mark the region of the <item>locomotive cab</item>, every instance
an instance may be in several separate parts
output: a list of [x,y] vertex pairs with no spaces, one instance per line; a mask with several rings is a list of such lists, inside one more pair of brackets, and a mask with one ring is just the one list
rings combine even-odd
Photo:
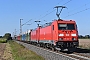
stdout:
[[56,44],[57,47],[64,49],[74,48],[78,47],[79,43],[78,42],[78,34],[76,22],[71,20],[70,21],[66,21],[60,20],[60,22],[59,20],[57,24],[58,26],[57,30],[58,28],[58,40]]

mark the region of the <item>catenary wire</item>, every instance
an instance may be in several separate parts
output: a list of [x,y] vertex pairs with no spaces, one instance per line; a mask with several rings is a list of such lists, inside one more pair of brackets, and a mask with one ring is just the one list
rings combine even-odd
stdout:
[[69,15],[64,17],[64,18],[77,14],[85,11],[90,9],[90,8],[86,8],[86,9],[79,11]]

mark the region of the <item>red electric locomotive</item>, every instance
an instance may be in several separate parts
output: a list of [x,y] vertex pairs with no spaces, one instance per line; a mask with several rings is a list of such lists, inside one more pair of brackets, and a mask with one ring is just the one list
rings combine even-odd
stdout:
[[42,46],[46,47],[55,48],[55,47],[58,48],[65,49],[74,48],[78,47],[79,43],[78,42],[78,32],[76,22],[72,20],[67,21],[65,20],[56,20],[51,23],[46,24],[46,26],[44,25],[45,26],[41,26],[37,29],[31,32],[31,41],[33,41],[33,42],[41,45]]
[[[54,49],[59,48],[62,50],[67,49],[77,48],[79,44],[78,38],[78,34],[77,25],[75,21],[73,20],[64,20],[60,19],[60,17],[59,16],[63,8],[67,8],[63,6],[58,6],[54,7],[57,8],[57,14],[55,15],[57,15],[59,19],[57,20],[55,20],[52,22],[44,24],[46,25],[40,26],[36,29],[31,31],[31,42],[32,42],[41,46],[52,48]],[[58,8],[61,7],[62,8],[59,14],[58,13]]]

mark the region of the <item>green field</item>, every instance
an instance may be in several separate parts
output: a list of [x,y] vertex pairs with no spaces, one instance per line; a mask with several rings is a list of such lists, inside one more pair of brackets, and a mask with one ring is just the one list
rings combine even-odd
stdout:
[[0,43],[6,43],[8,41],[4,38],[0,38]]
[[17,43],[13,41],[9,41],[10,47],[11,45],[12,53],[14,60],[46,60],[44,58],[29,50],[24,47],[25,46],[20,45]]

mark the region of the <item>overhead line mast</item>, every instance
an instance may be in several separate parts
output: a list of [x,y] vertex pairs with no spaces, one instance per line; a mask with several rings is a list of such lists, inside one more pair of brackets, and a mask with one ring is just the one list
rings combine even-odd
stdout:
[[21,20],[22,20],[24,19],[20,19],[20,36],[22,33],[22,25]]

